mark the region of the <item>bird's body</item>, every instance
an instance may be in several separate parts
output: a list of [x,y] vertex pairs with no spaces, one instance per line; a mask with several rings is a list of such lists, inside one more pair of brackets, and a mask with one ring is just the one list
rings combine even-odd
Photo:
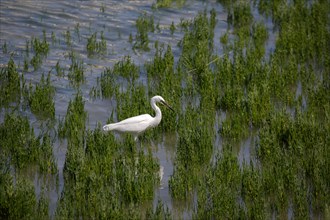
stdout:
[[158,102],[163,104],[169,108],[173,111],[173,110],[165,101],[161,96],[154,96],[151,100],[151,105],[153,109],[154,109],[156,114],[154,118],[150,114],[145,114],[129,118],[126,119],[116,123],[113,123],[103,126],[103,130],[106,131],[116,131],[122,133],[129,133],[133,135],[135,139],[136,140],[138,136],[146,130],[150,128],[156,127],[160,122],[162,118],[162,114],[160,108],[155,104]]

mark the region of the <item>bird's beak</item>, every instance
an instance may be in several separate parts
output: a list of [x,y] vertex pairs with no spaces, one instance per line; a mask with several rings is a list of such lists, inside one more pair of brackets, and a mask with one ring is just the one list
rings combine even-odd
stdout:
[[165,102],[163,101],[160,102],[174,112],[173,108]]

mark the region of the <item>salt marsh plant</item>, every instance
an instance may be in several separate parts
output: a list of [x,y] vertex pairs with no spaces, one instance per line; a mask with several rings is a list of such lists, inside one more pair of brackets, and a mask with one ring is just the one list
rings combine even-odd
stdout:
[[[190,77],[198,83],[194,83],[191,87],[186,87],[191,89],[193,91],[187,91],[188,94],[192,95],[196,95],[196,91],[201,92],[202,90],[206,92],[211,91],[210,88],[213,84],[210,74],[210,71],[208,71],[209,66],[212,60],[213,43],[214,29],[216,21],[215,20],[215,12],[213,9],[210,13],[210,17],[209,19],[205,11],[199,13],[195,18],[191,26],[190,30],[186,32],[184,36],[180,45],[182,48],[182,53],[179,62],[180,67],[184,71],[188,73],[186,77]],[[212,99],[212,93],[205,95]]]
[[227,21],[235,27],[239,28],[243,26],[250,25],[253,20],[250,3],[249,1],[236,1],[233,5],[232,10],[229,11]]
[[72,43],[71,33],[70,30],[65,30],[67,31],[63,32],[63,35],[65,42],[67,46],[71,47]]
[[5,115],[4,122],[0,126],[1,139],[0,141],[1,147],[2,145],[1,155],[5,155],[9,160],[9,164],[18,170],[25,168],[31,164],[35,164],[39,166],[40,173],[44,173],[55,174],[57,171],[57,167],[52,152],[52,145],[50,139],[47,135],[43,137],[36,137],[34,133],[34,129],[30,125],[28,119],[25,117],[19,116],[15,113],[6,113]]
[[[102,72],[100,77],[97,78],[97,86],[92,88],[92,92],[94,97],[99,96],[106,98],[111,98],[118,95],[120,91],[118,90],[121,88],[127,88],[124,90],[132,90],[139,76],[139,67],[135,65],[130,56],[124,56],[122,59],[114,64],[113,68],[107,68]],[[121,82],[121,85],[117,84],[117,80]]]
[[107,68],[101,73],[101,77],[98,77],[97,80],[97,85],[91,89],[91,93],[94,98],[99,97],[108,98],[112,98],[118,88],[118,85],[116,85],[116,77],[113,72],[111,68]]
[[[127,136],[121,144],[117,143],[112,134],[102,133],[100,124],[94,131],[86,130],[85,143],[85,148],[83,143],[73,142],[69,141],[68,150],[64,169],[65,181],[64,192],[61,197],[56,213],[56,218],[61,218],[73,216],[88,218],[99,216],[106,218],[127,218],[132,215],[141,218],[141,212],[137,213],[129,207],[136,207],[144,201],[152,199],[154,186],[159,181],[157,173],[159,166],[153,157],[151,151],[146,154],[142,151],[137,151],[132,137]],[[109,209],[106,207],[114,207]]]
[[188,107],[184,115],[179,116],[178,129],[179,137],[177,149],[175,169],[169,183],[171,194],[174,198],[181,199],[185,199],[191,197],[198,182],[198,178],[201,172],[203,172],[205,166],[210,160],[211,155],[213,151],[213,144],[214,130],[209,127],[204,119],[205,114],[200,114],[200,109],[195,109]]
[[4,42],[3,46],[2,44],[2,50],[5,55],[8,51],[8,49],[7,42]]
[[64,70],[60,65],[60,61],[57,61],[56,65],[55,66],[56,73],[58,77],[63,77],[64,75]]
[[74,31],[77,36],[77,37],[80,42],[81,37],[80,30],[80,23],[77,23],[75,26]]
[[176,28],[174,24],[174,22],[172,22],[170,27],[170,31],[172,35],[173,35],[176,29]]
[[158,200],[156,208],[154,211],[151,209],[147,210],[146,213],[145,218],[148,219],[161,219],[168,220],[173,219],[173,216],[172,216],[170,211],[167,206],[166,209],[164,205],[160,200]]
[[34,38],[31,40],[31,44],[32,48],[36,54],[39,54],[45,56],[49,53],[49,42],[48,44],[46,37],[46,33],[44,29],[43,31],[43,37],[42,39]]
[[55,89],[51,84],[50,79],[50,75],[49,73],[46,80],[44,74],[42,74],[40,81],[35,87],[34,90],[31,84],[30,85],[30,89],[28,92],[28,105],[30,106],[31,110],[33,113],[42,117],[54,118],[55,116],[55,106],[53,98],[55,94]]
[[81,92],[78,92],[75,96],[74,100],[71,100],[69,103],[66,116],[65,117],[64,122],[62,121],[59,126],[59,136],[62,138],[66,137],[67,138],[75,138],[79,140],[80,141],[82,141],[82,137],[84,137],[85,128],[85,124],[87,116],[87,114],[85,110],[84,109],[84,103],[83,98]]
[[[179,74],[175,73],[174,66],[174,57],[172,51],[171,46],[168,45],[165,52],[165,45],[158,46],[157,44],[155,54],[152,62],[147,62],[145,65],[148,77],[148,92],[151,97],[154,94],[162,94],[174,108],[180,108],[178,101],[179,101],[181,94],[176,92],[180,90],[180,82],[181,80]],[[161,126],[162,130],[167,131],[173,131],[176,125],[175,117],[175,113],[168,111],[163,111],[163,122]]]
[[[175,205],[178,200],[186,205],[193,219],[235,218],[250,219],[290,218],[328,218],[330,189],[329,136],[330,131],[329,58],[329,7],[326,1],[258,1],[254,2],[219,0],[228,13],[228,29],[221,33],[220,43],[224,46],[224,55],[214,46],[218,17],[214,10],[200,12],[191,20],[182,20],[175,31],[181,31],[183,35],[174,54],[171,45],[161,44],[156,40],[153,55],[143,66],[136,65],[132,57],[124,56],[111,67],[105,68],[90,93],[96,98],[109,99],[113,104],[108,123],[151,111],[149,97],[159,93],[175,108],[175,113],[164,111],[161,125],[139,137],[140,144],[136,143],[130,135],[117,135],[102,132],[100,124],[89,130],[86,125],[88,117],[80,86],[84,81],[84,60],[79,60],[74,52],[70,53],[71,63],[68,76],[72,86],[79,91],[69,103],[66,115],[58,124],[58,136],[67,149],[63,172],[64,186],[56,206],[55,219],[139,219],[143,218],[160,219],[180,218],[181,212],[176,216],[176,207],[168,211],[162,202],[154,203],[154,193],[159,184],[159,161],[153,155],[155,146],[164,141],[166,146],[175,148],[173,173],[169,178],[169,192]],[[30,100],[31,111],[36,114],[53,115],[53,93],[49,75],[42,76],[40,84],[27,88],[23,77],[14,63],[14,55],[5,67],[0,70],[1,109],[4,114],[0,129],[0,218],[44,219],[48,217],[48,201],[43,192],[37,197],[30,181],[23,180],[22,173],[35,167],[42,176],[57,175],[56,163],[52,155],[52,136],[39,125],[41,136],[36,136],[28,119],[17,112],[12,113],[10,108],[21,109],[24,100]],[[136,20],[136,33],[129,36],[134,49],[149,50],[150,44],[149,34],[155,30],[154,18],[144,13]],[[29,59],[29,53],[38,54],[32,63],[38,68],[50,51],[45,37],[27,42],[25,57]],[[86,49],[88,56],[102,53],[105,37],[94,32],[87,41]],[[241,142],[250,137],[254,139],[249,147],[240,148]],[[64,72],[58,61],[55,67],[58,76],[63,76]],[[71,32],[67,31],[65,37],[72,52]],[[175,139],[168,146],[165,132]],[[276,36],[275,43],[267,37]],[[157,1],[161,3],[172,4],[167,1]],[[173,22],[170,31],[175,32]],[[274,28],[269,30],[271,21]],[[255,10],[257,6],[261,17]]]
[[197,208],[194,214],[194,219],[209,219],[216,218],[219,216],[226,218],[237,218],[242,217],[243,210],[238,201],[241,195],[241,171],[240,171],[237,159],[230,150],[229,146],[227,146],[220,157],[218,154],[215,164],[207,166],[205,174],[203,178],[199,178],[197,190],[197,195],[198,199]]
[[135,42],[133,48],[136,49],[140,49],[146,51],[150,50],[149,49],[149,41],[148,32],[154,32],[155,28],[154,22],[154,18],[153,16],[149,16],[145,14],[141,15],[140,15],[136,22],[137,33],[135,37]]
[[52,45],[55,45],[56,43],[56,36],[54,32],[52,30],[51,37],[52,41]]
[[154,8],[167,8],[172,6],[181,7],[186,3],[186,0],[158,0],[151,6]]
[[84,72],[84,68],[83,61],[78,59],[74,53],[72,53],[71,58],[71,64],[69,68],[68,78],[69,78],[71,84],[76,87],[78,86],[85,81]]
[[126,80],[129,84],[130,85],[134,84],[137,79],[138,79],[139,73],[139,67],[135,65],[133,61],[130,56],[124,56],[121,60],[116,63],[115,64],[113,68],[113,73],[118,76],[121,77]]
[[41,65],[43,61],[43,59],[45,59],[49,52],[49,42],[48,44],[46,37],[46,33],[44,29],[43,33],[43,37],[42,39],[36,38],[32,38],[31,43],[31,48],[34,52],[34,55],[30,62],[30,63],[34,68],[34,70],[37,70]]
[[87,52],[88,56],[91,56],[97,54],[105,54],[107,49],[107,46],[103,31],[101,31],[100,38],[102,39],[98,40],[97,39],[97,32],[91,35],[91,37],[87,39],[87,44],[86,49],[87,47]]
[[36,197],[34,188],[33,183],[23,178],[14,179],[9,173],[5,173],[1,172],[0,177],[1,182],[0,193],[1,194],[0,201],[0,207],[1,205],[0,217],[3,219],[45,219],[49,218],[48,211],[48,201],[43,194],[39,199]]
[[13,59],[11,58],[8,62],[7,67],[1,67],[0,70],[0,94],[1,92],[0,101],[0,106],[3,107],[7,106],[12,103],[15,102],[20,102],[21,92],[21,78],[18,72],[17,68]]

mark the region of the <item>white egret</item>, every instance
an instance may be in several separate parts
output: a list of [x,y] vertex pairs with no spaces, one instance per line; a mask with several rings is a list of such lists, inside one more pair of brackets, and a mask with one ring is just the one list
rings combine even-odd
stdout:
[[103,130],[106,131],[116,131],[122,133],[129,133],[133,135],[135,140],[137,140],[138,135],[142,133],[146,130],[150,128],[156,127],[160,122],[162,118],[162,114],[160,109],[156,104],[156,103],[160,103],[164,105],[173,111],[174,111],[165,101],[161,96],[155,96],[151,98],[151,106],[154,110],[156,114],[155,117],[150,116],[149,114],[145,114],[129,118],[126,119],[119,122],[115,123],[108,124],[103,126]]

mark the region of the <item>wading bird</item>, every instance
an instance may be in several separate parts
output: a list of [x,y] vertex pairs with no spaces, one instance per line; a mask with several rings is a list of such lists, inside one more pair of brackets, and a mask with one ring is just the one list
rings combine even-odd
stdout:
[[133,134],[135,142],[137,139],[139,134],[143,133],[146,130],[150,128],[156,127],[160,122],[162,118],[162,114],[160,109],[156,104],[156,103],[160,103],[164,105],[173,111],[174,111],[171,106],[169,106],[161,96],[154,96],[153,98],[152,96],[150,103],[156,114],[155,117],[150,116],[149,114],[145,114],[129,118],[126,119],[119,122],[115,123],[108,124],[103,126],[103,130],[106,131],[116,131],[122,133],[128,133]]

